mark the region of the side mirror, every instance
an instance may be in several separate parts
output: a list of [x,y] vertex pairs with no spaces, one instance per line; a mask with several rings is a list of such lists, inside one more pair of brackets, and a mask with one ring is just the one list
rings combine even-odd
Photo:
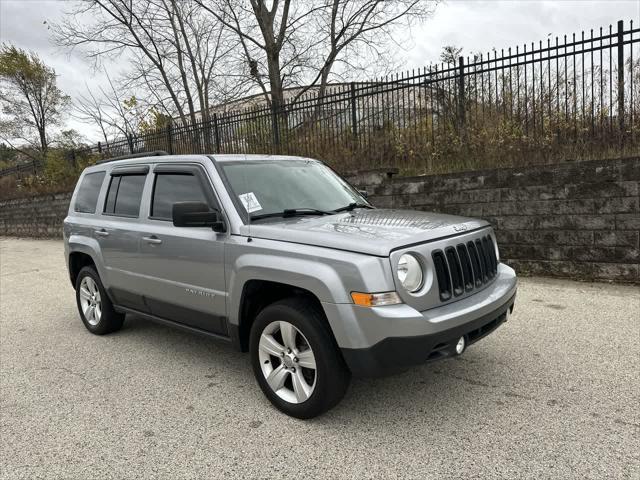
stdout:
[[209,227],[218,232],[223,232],[227,230],[217,210],[211,210],[209,206],[204,203],[198,202],[181,202],[179,203],[174,203],[172,207],[172,213],[173,225],[177,227]]
[[368,192],[365,190],[359,190],[358,192],[366,199],[368,199]]

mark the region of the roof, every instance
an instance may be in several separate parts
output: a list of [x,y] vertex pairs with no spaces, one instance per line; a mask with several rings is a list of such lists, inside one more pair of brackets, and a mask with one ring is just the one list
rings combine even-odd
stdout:
[[170,162],[175,163],[190,162],[206,160],[212,160],[215,162],[252,161],[269,160],[296,160],[305,159],[304,157],[280,155],[260,154],[209,154],[171,155],[154,155],[150,154],[149,156],[137,156],[130,158],[115,159],[111,161],[107,161],[88,167],[89,171],[98,170],[107,166],[112,167],[126,165],[130,165],[152,163],[166,163]]
[[262,154],[218,154],[209,156],[215,161],[226,162],[238,161],[242,161],[279,160],[297,160],[306,159],[305,157],[295,156],[280,155]]

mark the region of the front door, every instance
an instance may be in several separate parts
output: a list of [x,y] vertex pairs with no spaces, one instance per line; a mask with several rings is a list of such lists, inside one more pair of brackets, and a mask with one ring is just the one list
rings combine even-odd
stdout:
[[205,170],[200,165],[170,164],[159,164],[153,171],[153,187],[148,207],[147,217],[140,238],[139,270],[144,291],[144,301],[153,315],[221,335],[228,335],[226,319],[226,293],[224,269],[224,250],[226,233],[218,233],[207,227],[174,227],[172,221],[172,204],[179,202],[195,201],[206,203],[212,208],[220,209],[210,181]]

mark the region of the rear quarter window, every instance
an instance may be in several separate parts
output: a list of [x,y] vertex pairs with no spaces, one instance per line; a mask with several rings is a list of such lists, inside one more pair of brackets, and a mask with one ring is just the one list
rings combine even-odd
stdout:
[[74,207],[74,212],[89,213],[95,213],[98,198],[103,181],[105,176],[105,172],[96,172],[92,173],[89,173],[84,176],[79,187]]

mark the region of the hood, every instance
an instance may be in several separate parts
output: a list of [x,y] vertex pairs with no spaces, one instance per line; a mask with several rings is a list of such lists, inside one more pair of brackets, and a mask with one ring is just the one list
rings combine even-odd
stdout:
[[[250,225],[251,237],[291,242],[350,251],[380,256],[388,256],[392,250],[409,245],[423,243],[488,226],[487,221],[445,214],[406,210],[384,209],[358,209],[351,212],[322,216],[303,216],[288,218],[265,219]],[[244,225],[241,230],[242,235],[248,235],[250,228]]]

